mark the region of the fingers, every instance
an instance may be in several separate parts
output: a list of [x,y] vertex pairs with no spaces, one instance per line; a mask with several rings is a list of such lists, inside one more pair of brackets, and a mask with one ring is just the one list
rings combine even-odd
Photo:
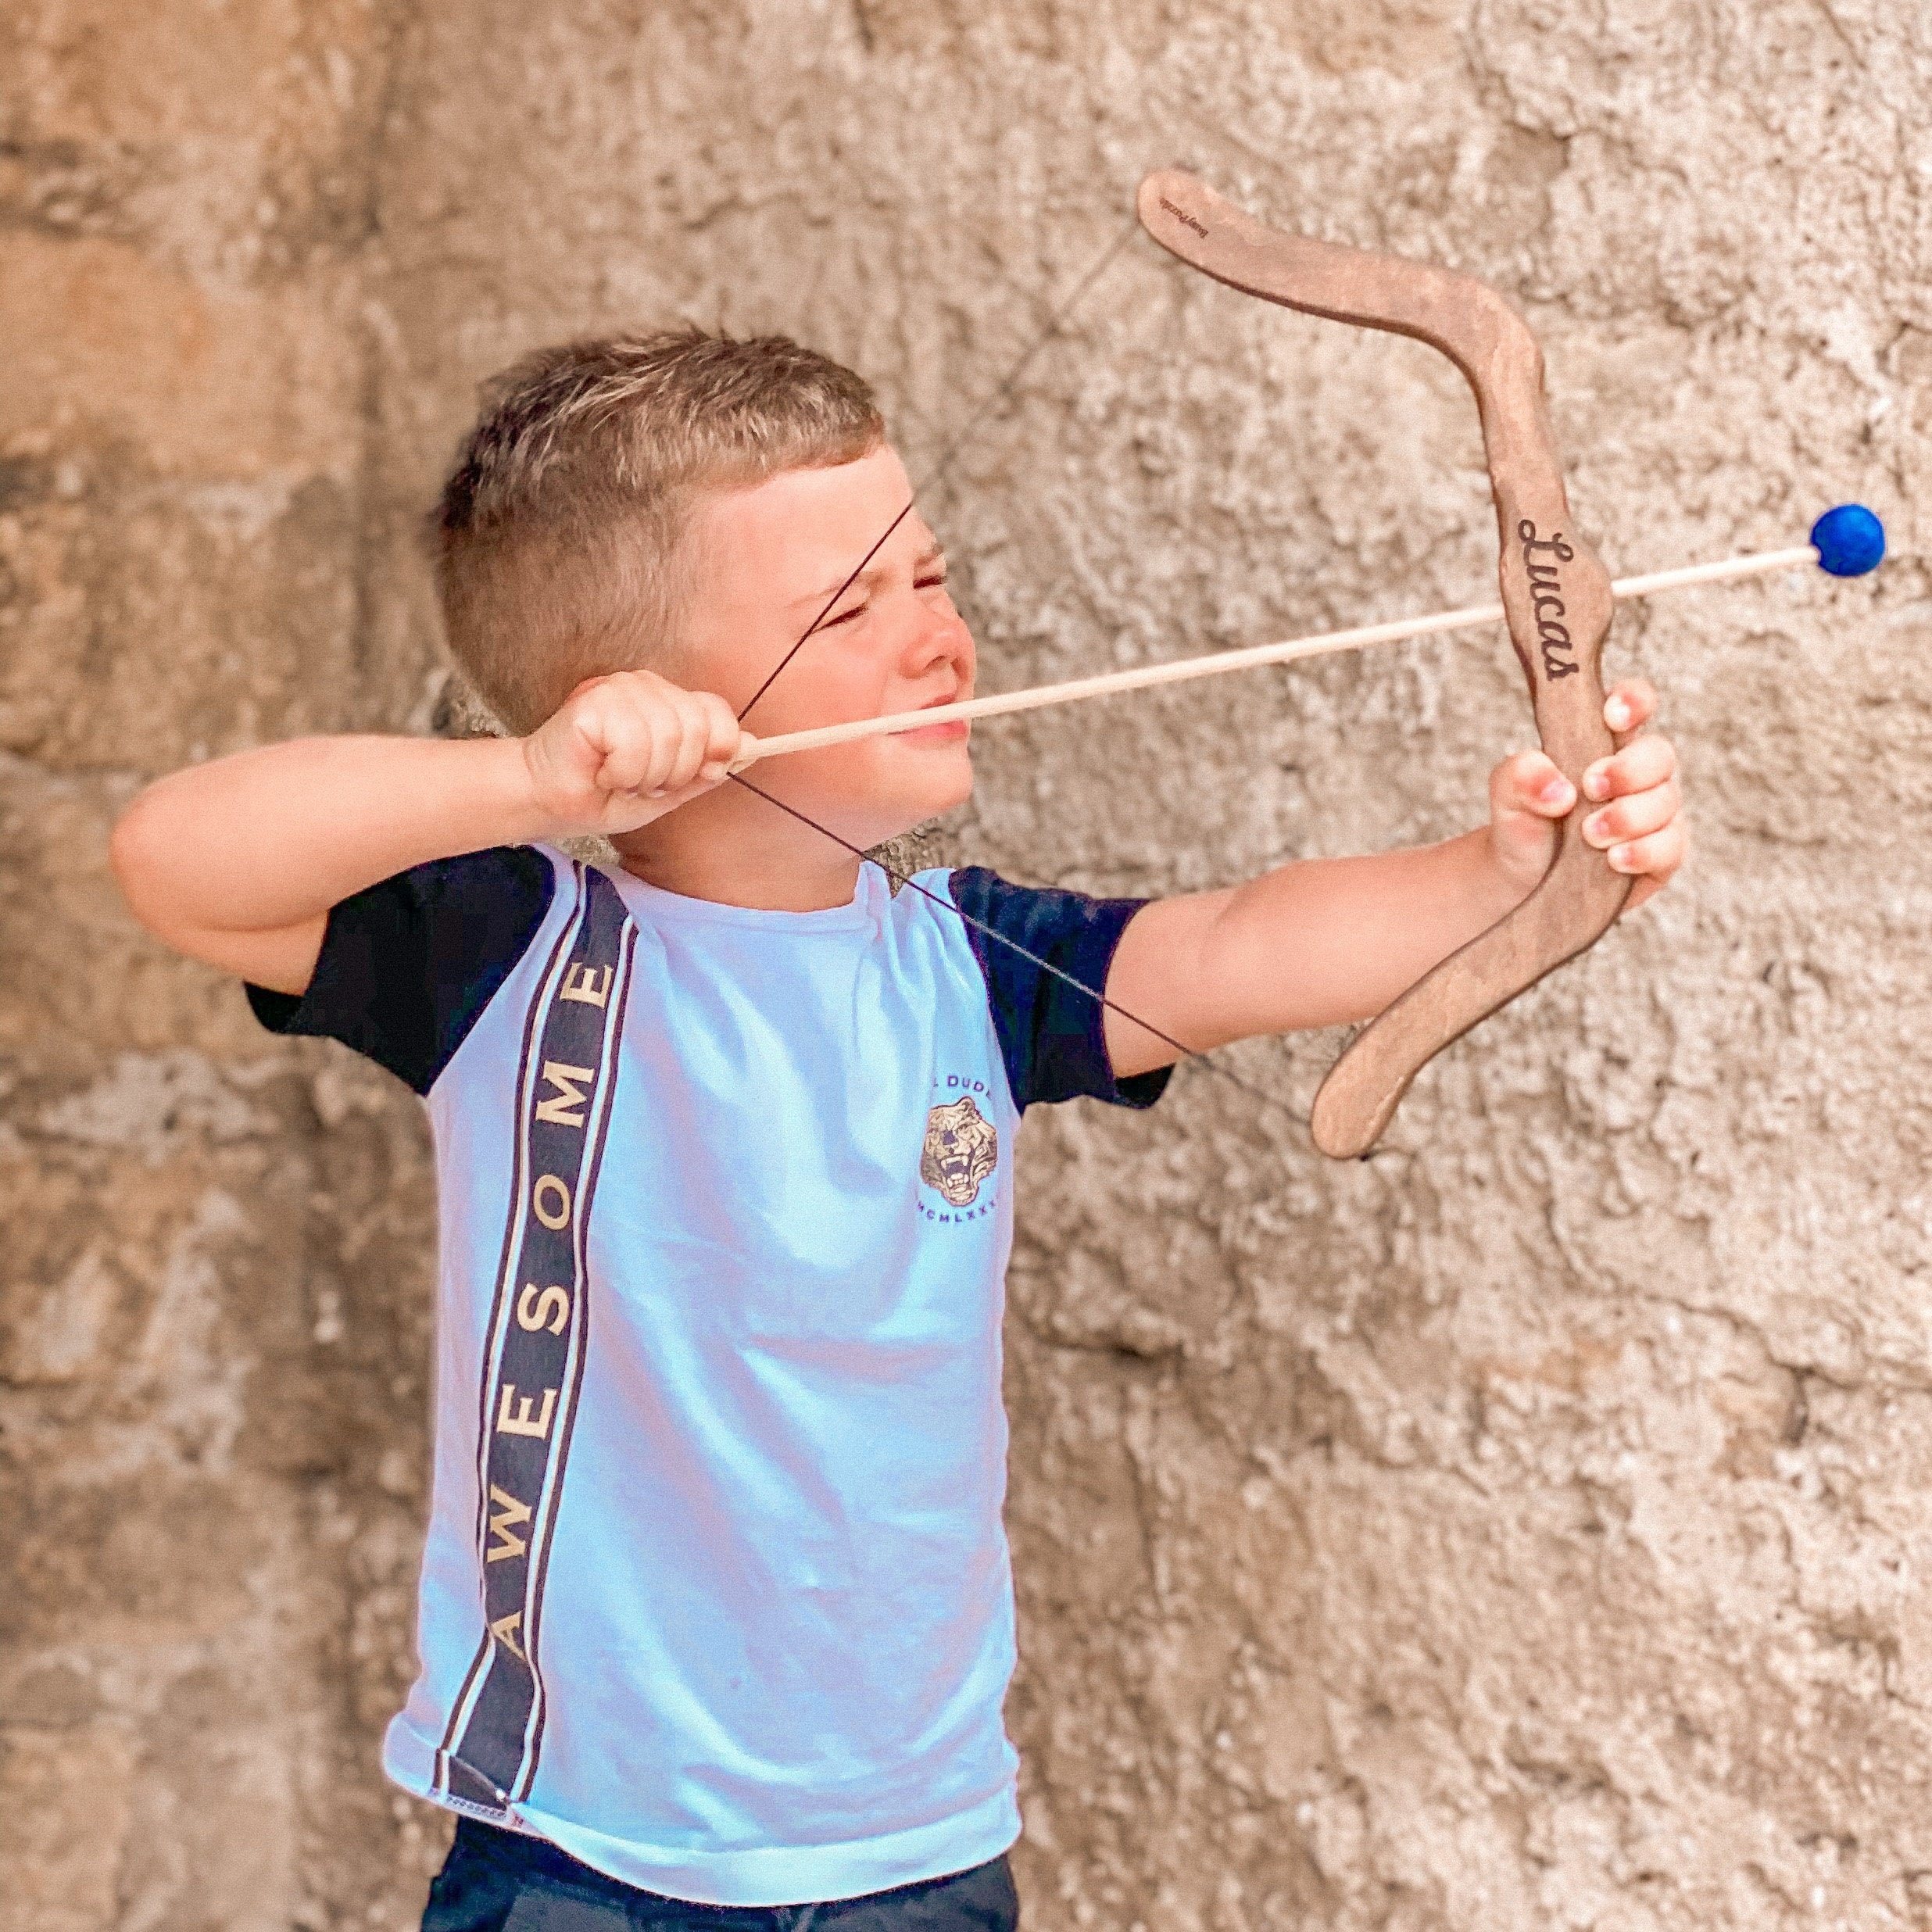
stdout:
[[[695,702],[697,709],[691,745],[698,760],[685,784],[696,782],[708,786],[722,782],[739,753],[743,734],[732,711],[724,699],[712,692],[683,692],[680,696]],[[667,784],[667,792],[679,788],[674,783]]]
[[[1687,835],[1680,816],[1682,800],[1675,747],[1668,739],[1655,735],[1633,739],[1611,757],[1597,761],[1585,771],[1583,788],[1587,800],[1605,801],[1583,819],[1580,831],[1585,843],[1603,852],[1612,869],[1637,877],[1640,890],[1632,896],[1633,905],[1658,889],[1682,866],[1687,852]],[[1628,714],[1640,723],[1655,712],[1655,695],[1646,686],[1618,688],[1629,700]]]
[[1634,679],[1619,682],[1606,694],[1604,711],[1605,721],[1613,733],[1620,736],[1640,729],[1654,717],[1659,702],[1655,689],[1647,680]]
[[1649,836],[1612,846],[1605,855],[1612,870],[1631,875],[1637,880],[1641,893],[1633,895],[1633,905],[1665,885],[1684,863],[1688,853],[1687,835],[1681,824],[1675,823]]
[[1562,818],[1577,803],[1575,788],[1545,752],[1528,750],[1512,755],[1494,768],[1490,778],[1491,819],[1499,819],[1512,814],[1526,814],[1547,819]]
[[1605,859],[1612,870],[1633,876],[1637,882],[1626,908],[1633,909],[1665,886],[1685,861],[1688,851],[1687,829],[1673,811],[1668,821],[1654,832],[1612,843],[1605,849]]
[[[1633,906],[1655,893],[1680,868],[1688,852],[1675,747],[1668,738],[1629,735],[1619,750],[1586,767],[1583,785],[1585,813],[1580,829],[1583,842],[1604,853],[1612,868],[1637,878]],[[1490,775],[1491,811],[1500,852],[1508,862],[1525,866],[1536,843],[1527,821],[1559,819],[1578,804],[1575,790],[1545,753],[1526,751],[1503,761]],[[1656,695],[1648,684],[1634,682],[1618,686],[1605,701],[1605,717],[1615,729],[1622,719],[1633,735],[1655,714]]]
[[1585,798],[1592,802],[1603,802],[1665,784],[1676,776],[1677,760],[1674,746],[1668,738],[1652,735],[1634,739],[1609,757],[1594,761],[1584,771],[1583,785]]
[[636,828],[724,782],[745,738],[728,704],[714,693],[686,691],[650,671],[634,670],[600,676],[581,683],[549,718],[522,741],[533,802],[560,832],[617,832]]
[[1605,853],[1613,869],[1637,876],[1640,882],[1632,904],[1658,889],[1683,864],[1688,839],[1679,816],[1681,803],[1676,748],[1665,736],[1635,735],[1656,715],[1658,694],[1646,680],[1630,680],[1615,685],[1605,696],[1605,721],[1619,739],[1619,750],[1587,767],[1582,778],[1585,800],[1601,807],[1586,817],[1580,830],[1586,843]]
[[1682,800],[1677,782],[1673,777],[1657,785],[1630,795],[1590,814],[1581,828],[1586,843],[1605,850],[1619,843],[1645,837],[1663,828],[1677,815]]
[[601,755],[594,776],[597,788],[606,793],[660,799],[722,781],[738,749],[740,732],[729,707],[716,694],[686,691],[648,671],[617,673],[599,681],[578,700],[578,728]]

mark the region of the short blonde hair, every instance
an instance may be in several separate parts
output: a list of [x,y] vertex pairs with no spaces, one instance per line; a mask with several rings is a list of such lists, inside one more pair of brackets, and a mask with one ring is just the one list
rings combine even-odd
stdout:
[[782,336],[738,339],[687,327],[635,337],[578,341],[531,354],[486,385],[481,416],[465,441],[430,520],[429,538],[449,648],[478,694],[513,732],[533,730],[585,678],[670,657],[682,613],[694,587],[679,547],[693,507],[704,492],[750,486],[789,468],[827,467],[860,459],[884,442],[884,423],[870,388],[853,371]]

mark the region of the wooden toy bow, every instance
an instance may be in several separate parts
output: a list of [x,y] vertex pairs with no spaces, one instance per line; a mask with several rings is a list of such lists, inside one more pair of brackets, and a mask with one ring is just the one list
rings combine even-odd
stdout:
[[1542,746],[1577,788],[1579,803],[1562,823],[1555,860],[1533,893],[1503,919],[1438,964],[1359,1033],[1329,1072],[1315,1101],[1310,1125],[1318,1147],[1336,1158],[1365,1154],[1380,1135],[1417,1072],[1435,1055],[1561,964],[1590,947],[1617,918],[1633,884],[1582,840],[1583,770],[1615,747],[1604,718],[1599,660],[1614,606],[1608,572],[1573,527],[1544,399],[1542,356],[1525,321],[1501,295],[1474,279],[1437,267],[1279,232],[1250,217],[1184,171],[1161,170],[1148,176],[1138,191],[1138,216],[1150,235],[1180,259],[1236,289],[1311,314],[1411,336],[1442,350],[1464,374],[1477,400],[1501,537],[1500,585],[1509,633],[1528,681]]

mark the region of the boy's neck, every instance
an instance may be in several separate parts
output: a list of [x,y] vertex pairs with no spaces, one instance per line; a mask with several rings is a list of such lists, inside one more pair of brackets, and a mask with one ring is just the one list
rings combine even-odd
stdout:
[[653,886],[685,897],[760,910],[806,912],[837,908],[852,903],[861,860],[819,832],[786,816],[778,807],[737,788],[728,787],[614,842],[626,871]]
[[651,886],[685,897],[760,910],[803,912],[828,910],[849,905],[855,896],[860,860],[834,851],[832,862],[807,877],[794,868],[738,868],[728,878],[710,868],[648,861],[624,856],[624,870]]

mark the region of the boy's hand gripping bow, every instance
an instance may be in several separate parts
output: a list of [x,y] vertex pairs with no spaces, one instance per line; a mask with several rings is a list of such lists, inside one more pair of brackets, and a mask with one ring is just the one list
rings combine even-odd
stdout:
[[1598,661],[1614,606],[1607,571],[1573,528],[1543,394],[1543,357],[1526,323],[1502,296],[1476,280],[1434,266],[1279,232],[1246,215],[1184,171],[1163,170],[1148,176],[1139,189],[1138,215],[1150,235],[1181,259],[1237,289],[1312,314],[1414,337],[1445,352],[1468,379],[1478,405],[1501,542],[1500,585],[1509,633],[1528,681],[1543,747],[1576,787],[1579,803],[1561,825],[1555,858],[1534,891],[1502,920],[1438,964],[1357,1035],[1317,1093],[1310,1124],[1318,1147],[1337,1158],[1365,1154],[1379,1137],[1417,1072],[1439,1052],[1563,962],[1589,948],[1617,918],[1633,885],[1582,840],[1583,770],[1616,746],[1605,722]]

